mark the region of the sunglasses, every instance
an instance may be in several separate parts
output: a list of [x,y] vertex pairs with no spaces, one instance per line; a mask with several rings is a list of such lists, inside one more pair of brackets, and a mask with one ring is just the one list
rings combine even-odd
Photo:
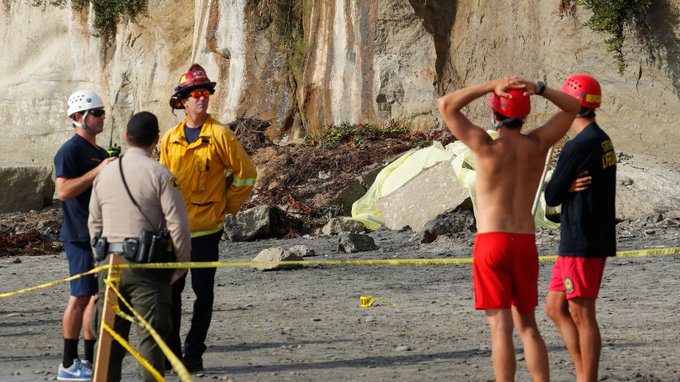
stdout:
[[88,111],[88,114],[98,118],[104,116],[105,116],[105,110],[101,109],[94,109]]
[[209,97],[212,93],[212,92],[208,90],[204,90],[202,91],[193,91],[189,93],[189,96],[197,99],[201,97],[202,96],[206,98],[210,98]]

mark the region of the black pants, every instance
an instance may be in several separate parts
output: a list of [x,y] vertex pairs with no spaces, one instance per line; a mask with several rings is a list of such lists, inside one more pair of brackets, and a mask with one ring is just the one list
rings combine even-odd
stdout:
[[[193,308],[193,315],[191,321],[191,326],[184,343],[184,356],[188,358],[202,356],[206,349],[205,341],[212,317],[214,297],[214,281],[216,268],[191,268],[191,285],[196,298]],[[182,359],[182,348],[180,334],[182,295],[186,281],[186,275],[173,284],[172,293],[172,330],[168,338],[167,343],[170,348],[178,357]],[[222,235],[221,231],[216,233],[191,239],[192,248],[191,261],[198,262],[218,261],[219,253],[219,242]]]
[[[164,270],[132,269],[123,269],[121,275],[119,289],[122,295],[131,305],[157,332],[162,337],[166,336],[171,331],[171,321],[168,316],[170,309],[171,293],[170,278],[171,272]],[[162,351],[150,333],[140,325],[136,325],[139,342],[138,352],[158,371],[164,376],[165,357]],[[121,380],[121,370],[123,358],[127,352],[115,339],[111,346],[108,373],[106,381],[116,382]],[[106,288],[104,281],[106,274],[100,274],[99,281],[99,295],[95,312],[92,318],[92,326],[97,336],[99,331],[101,318],[103,311],[104,295]],[[125,339],[128,339],[131,323],[116,315],[113,329]],[[154,377],[140,365],[140,371],[145,381],[156,381]],[[119,301],[119,307],[126,313],[131,314],[123,303]],[[108,257],[101,264],[108,264]],[[129,263],[125,259],[123,263]]]

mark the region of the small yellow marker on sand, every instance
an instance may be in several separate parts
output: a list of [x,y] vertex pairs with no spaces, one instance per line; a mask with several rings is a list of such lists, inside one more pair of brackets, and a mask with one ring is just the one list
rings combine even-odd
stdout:
[[367,308],[373,305],[375,301],[374,297],[372,296],[360,296],[360,307],[365,308]]

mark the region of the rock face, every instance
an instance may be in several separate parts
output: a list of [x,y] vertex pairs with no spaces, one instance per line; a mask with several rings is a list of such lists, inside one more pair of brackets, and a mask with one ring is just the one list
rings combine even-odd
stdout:
[[47,166],[27,165],[0,165],[0,190],[2,190],[2,196],[0,199],[0,213],[20,211],[39,210],[47,206],[51,205],[55,187],[52,177],[52,168]]
[[617,166],[616,215],[619,220],[635,220],[645,218],[654,215],[668,213],[668,217],[673,216],[670,212],[680,210],[680,196],[677,191],[680,177],[680,168],[663,162],[658,163],[652,158],[640,156],[619,155],[619,162]]
[[172,116],[168,103],[172,90],[191,58],[194,21],[191,10],[186,17],[179,17],[181,1],[165,6],[158,1],[149,1],[148,17],[140,17],[139,24],[130,23],[126,18],[118,25],[118,33],[111,45],[104,45],[101,39],[94,36],[93,16],[88,7],[78,13],[65,6],[57,7],[49,5],[47,1],[36,7],[31,0],[6,1],[0,9],[0,37],[3,49],[3,58],[0,62],[0,69],[6,74],[0,81],[1,88],[13,90],[0,95],[0,122],[5,132],[0,137],[0,163],[17,162],[50,165],[58,147],[73,134],[73,129],[67,121],[66,102],[69,95],[77,89],[93,89],[102,97],[107,110],[104,132],[99,135],[98,143],[107,148],[110,140],[122,144],[125,125],[134,111],[149,110],[158,115],[165,130],[180,117]]
[[[11,90],[0,93],[0,121],[6,133],[0,136],[0,161],[49,165],[59,145],[73,133],[65,114],[67,96],[78,88],[92,88],[103,97],[108,113],[99,145],[122,144],[124,126],[133,111],[148,110],[158,115],[163,131],[178,123],[184,112],[172,114],[167,102],[180,75],[193,62],[200,62],[218,85],[209,110],[224,122],[243,116],[272,121],[268,133],[276,139],[294,138],[321,132],[329,123],[381,123],[393,119],[408,122],[414,129],[427,130],[444,128],[433,105],[436,97],[448,91],[506,74],[517,73],[558,87],[569,74],[586,71],[599,79],[604,89],[603,106],[597,117],[620,151],[662,157],[680,163],[677,112],[680,103],[679,22],[680,0],[654,1],[648,16],[652,32],[643,45],[629,31],[624,49],[627,67],[621,76],[602,42],[608,36],[583,26],[591,14],[579,7],[574,14],[559,14],[560,0],[509,2],[467,2],[444,0],[317,1],[313,0],[273,1],[147,0],[145,12],[134,22],[122,16],[111,44],[94,35],[93,13],[88,7],[76,12],[67,5],[55,7],[47,1],[19,0],[5,1],[0,9],[0,36],[3,46],[0,87]],[[555,109],[536,96],[529,128],[545,120]],[[484,124],[489,114],[484,101],[477,101],[467,109],[469,118]]]

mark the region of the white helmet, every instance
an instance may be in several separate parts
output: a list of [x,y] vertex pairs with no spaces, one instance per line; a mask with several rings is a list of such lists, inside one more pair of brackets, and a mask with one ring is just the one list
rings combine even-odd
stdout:
[[67,105],[67,115],[69,117],[78,112],[99,108],[103,108],[104,105],[101,99],[95,92],[88,90],[80,90],[75,92],[69,97]]

